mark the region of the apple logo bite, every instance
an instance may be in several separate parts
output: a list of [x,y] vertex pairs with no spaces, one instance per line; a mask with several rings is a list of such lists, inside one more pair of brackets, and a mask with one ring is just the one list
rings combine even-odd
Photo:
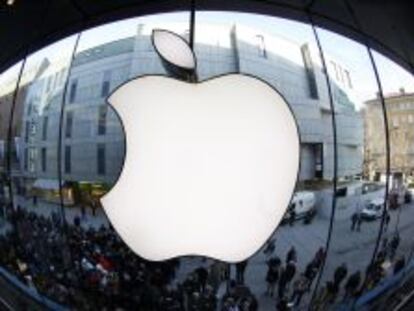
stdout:
[[183,255],[202,255],[229,262],[241,261],[255,253],[273,233],[283,216],[293,193],[298,173],[300,144],[298,129],[293,115],[286,101],[273,87],[259,79],[245,74],[227,74],[200,82],[195,81],[194,74],[196,65],[195,56],[185,41],[173,33],[163,30],[155,30],[153,34],[153,43],[161,58],[188,75],[187,82],[160,75],[145,75],[129,81],[114,91],[107,100],[121,118],[126,138],[126,153],[123,169],[116,184],[101,200],[104,209],[114,228],[129,247],[140,256],[153,261],[163,260]]

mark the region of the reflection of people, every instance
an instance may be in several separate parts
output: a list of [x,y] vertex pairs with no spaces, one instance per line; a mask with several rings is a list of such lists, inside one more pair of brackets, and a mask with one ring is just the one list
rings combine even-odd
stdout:
[[296,250],[294,246],[292,246],[288,252],[286,258],[286,263],[290,263],[288,262],[292,261],[296,262],[297,260],[297,255]]
[[358,212],[357,217],[357,231],[360,232],[361,230],[362,218],[360,212]]
[[393,260],[395,256],[397,248],[398,248],[400,242],[400,238],[398,233],[396,233],[390,243],[390,259]]
[[294,222],[296,218],[296,215],[295,208],[292,208],[289,213],[289,225],[292,226],[294,225]]
[[279,278],[279,270],[281,262],[281,260],[277,257],[273,257],[267,262],[268,268],[266,276],[267,287],[266,294],[270,296],[274,296],[274,290]]
[[272,255],[275,249],[275,242],[276,242],[274,238],[273,238],[269,240],[268,240],[266,244],[265,248],[263,252],[268,258]]
[[307,285],[307,291],[310,291],[310,289],[317,274],[318,270],[314,261],[313,259],[313,261],[309,263],[306,267],[305,272],[305,276],[307,279],[308,280]]
[[406,257],[402,256],[395,262],[393,273],[396,274],[402,270],[405,266],[405,258]]
[[81,214],[81,219],[84,220],[86,219],[86,210],[84,205],[83,202],[80,206]]
[[351,231],[354,231],[357,223],[358,221],[358,213],[356,212],[354,212],[351,217]]
[[293,305],[299,305],[303,296],[303,295],[306,291],[308,287],[308,281],[304,274],[301,274],[298,279],[294,282],[293,287],[293,293],[291,299]]
[[347,267],[345,263],[343,263],[335,270],[334,275],[334,283],[335,287],[340,288],[340,286],[343,280],[346,278],[348,271]]
[[391,219],[389,212],[387,211],[385,212],[384,225],[384,230],[387,230],[388,226],[390,222],[390,217]]
[[279,311],[289,311],[290,309],[289,304],[288,306],[288,302],[286,298],[283,298],[279,300],[276,306],[276,310]]
[[345,292],[344,299],[345,301],[348,297],[353,296],[356,294],[358,288],[361,281],[361,274],[359,270],[358,270],[350,276],[349,277],[345,285]]
[[92,215],[95,216],[96,214],[96,208],[97,208],[95,200],[91,200],[91,204],[90,208],[91,206]]
[[248,261],[247,259],[236,264],[236,280],[238,284],[244,284],[244,275],[245,271]]

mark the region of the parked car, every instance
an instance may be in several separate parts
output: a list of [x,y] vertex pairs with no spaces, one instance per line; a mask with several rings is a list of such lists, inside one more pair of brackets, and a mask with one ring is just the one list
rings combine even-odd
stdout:
[[411,195],[411,197],[414,197],[414,183],[409,183],[407,186],[407,193],[408,191]]
[[310,191],[299,191],[294,194],[291,201],[289,206],[285,214],[282,222],[285,223],[289,220],[293,210],[295,215],[295,220],[306,218],[310,218],[314,216],[316,212],[315,205],[316,199],[314,193]]
[[382,217],[385,204],[384,203],[384,198],[377,198],[372,200],[362,209],[361,214],[361,218],[365,220],[374,220]]

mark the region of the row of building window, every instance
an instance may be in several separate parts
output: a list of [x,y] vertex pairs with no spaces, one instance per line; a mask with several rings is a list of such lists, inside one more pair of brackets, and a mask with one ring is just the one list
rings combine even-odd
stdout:
[[[110,84],[111,76],[112,74],[110,70],[106,70],[105,72],[104,70],[103,80],[101,85],[101,89],[100,96],[102,97],[106,97],[109,95],[110,89]],[[76,100],[78,85],[78,79],[73,79],[71,82],[69,93],[69,102],[70,104],[75,102]]]
[[[98,115],[98,119],[97,117],[98,122],[97,131],[98,135],[105,135],[106,133],[106,128],[107,110],[108,110],[106,105],[101,105],[100,107],[99,105]],[[73,125],[74,113],[73,111],[67,111],[66,116],[65,137],[66,138],[71,138],[72,136]],[[45,137],[44,140],[46,139]]]
[[351,79],[349,71],[345,69],[340,65],[337,63],[333,61],[330,61],[332,67],[335,73],[335,77],[338,82],[341,82],[345,84],[346,84],[351,90],[353,86],[352,85]]
[[411,114],[408,115],[396,116],[395,115],[392,119],[392,123],[393,127],[397,127],[401,125],[400,124],[406,123],[413,124],[414,122],[414,116]]
[[414,109],[414,102],[406,102],[404,103],[397,103],[389,105],[387,105],[387,109],[396,110],[407,110]]
[[[106,153],[105,144],[101,143],[97,145],[96,159],[97,167],[96,165],[98,175],[106,175]],[[64,173],[69,175],[72,171],[72,149],[70,145],[66,145],[64,151]],[[42,147],[40,151],[41,155],[41,171],[46,173],[47,169],[47,147]],[[31,152],[26,147],[25,152],[25,160],[24,167],[26,171],[28,169],[30,160],[34,158],[35,154]],[[34,167],[31,164],[30,167]]]
[[[98,115],[98,122],[97,131],[98,135],[106,135],[106,126],[107,110],[108,110],[106,105],[99,106]],[[74,113],[73,111],[68,111],[66,114],[65,138],[71,138],[72,136]],[[45,141],[48,139],[48,133],[49,119],[48,115],[43,117],[42,132],[42,140]],[[25,142],[27,143],[30,135],[34,133],[32,128],[34,123],[26,120],[25,135]]]
[[66,70],[65,69],[61,69],[61,70],[57,72],[53,75],[51,75],[47,78],[46,85],[46,92],[49,92],[55,88],[59,86],[63,86],[63,85],[65,81],[66,74]]

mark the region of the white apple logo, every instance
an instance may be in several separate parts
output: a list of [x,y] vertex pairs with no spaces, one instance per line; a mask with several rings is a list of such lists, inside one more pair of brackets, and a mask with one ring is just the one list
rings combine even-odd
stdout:
[[[129,247],[137,254],[147,259],[157,261],[183,255],[202,255],[229,262],[237,262],[245,259],[257,251],[275,230],[283,216],[293,193],[299,168],[299,136],[296,122],[288,105],[281,95],[266,83],[254,77],[242,74],[228,74],[199,83],[190,83],[159,75],[149,75],[136,78],[119,87],[108,99],[122,121],[126,137],[126,155],[122,172],[116,184],[101,200],[106,213],[114,228]],[[159,30],[153,32],[153,42],[162,58],[186,69],[195,68],[195,58],[184,40],[167,31]],[[189,54],[194,61],[188,60]]]

